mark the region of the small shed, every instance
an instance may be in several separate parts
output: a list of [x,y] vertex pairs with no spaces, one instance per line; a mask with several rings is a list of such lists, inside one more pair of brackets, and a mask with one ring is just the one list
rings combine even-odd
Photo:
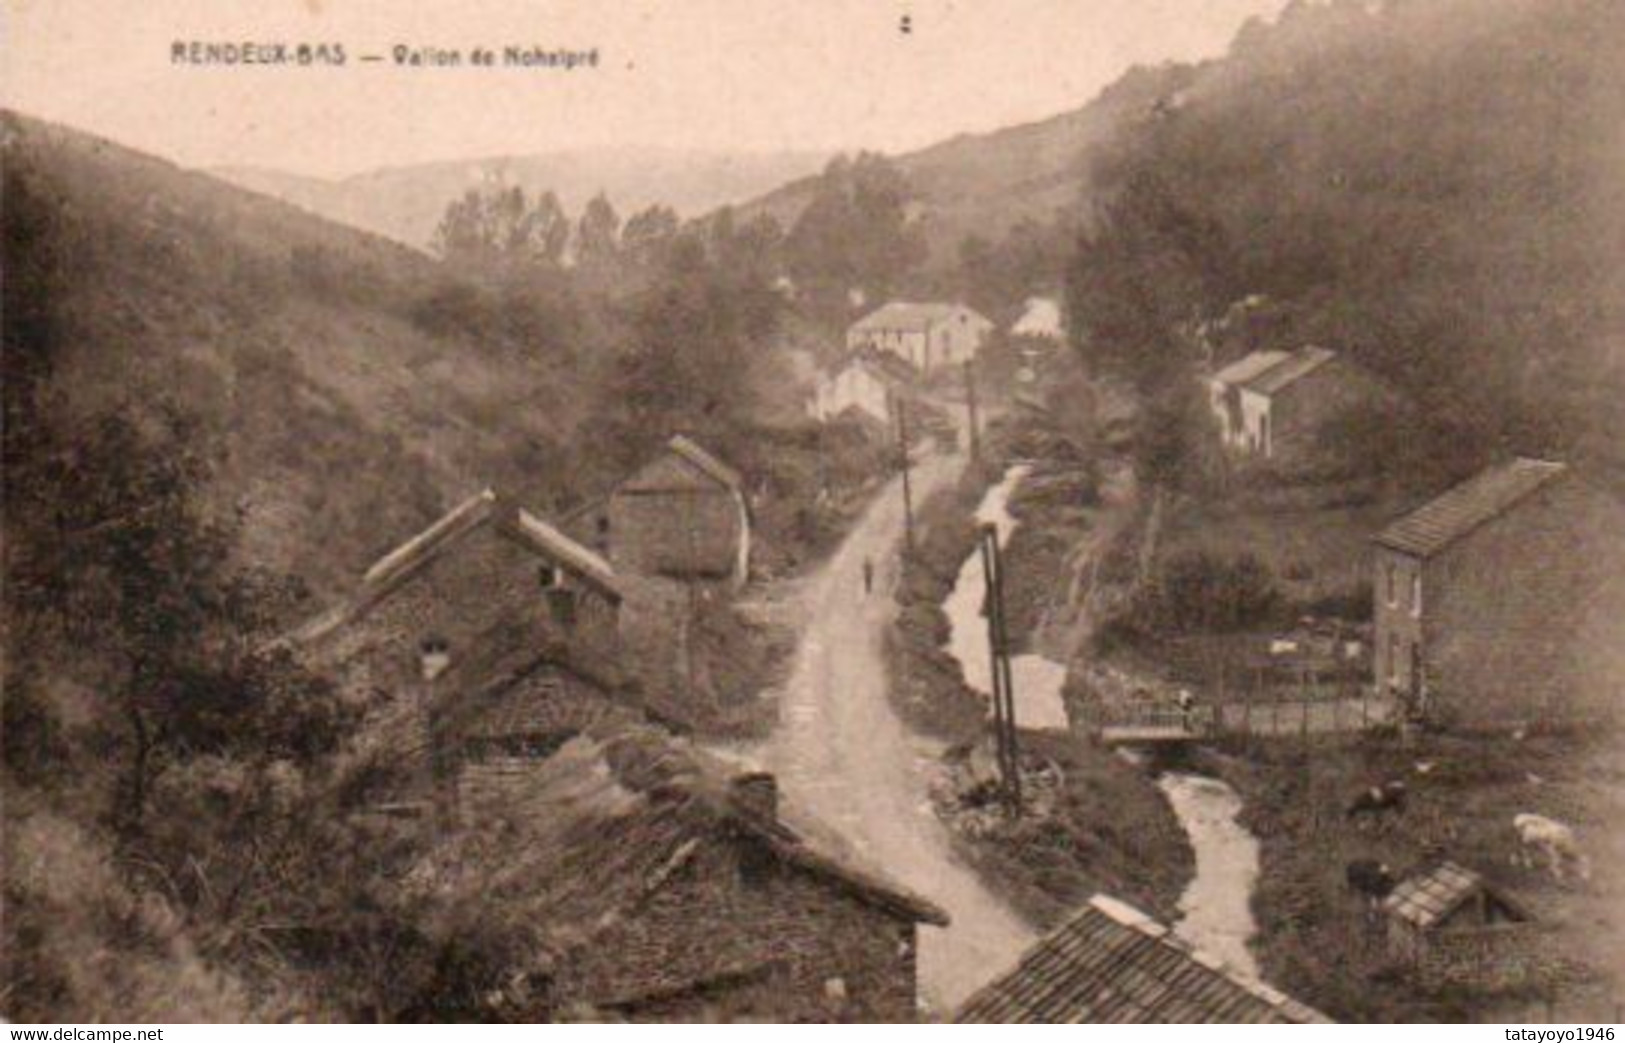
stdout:
[[1533,955],[1532,915],[1510,897],[1489,884],[1481,874],[1450,861],[1444,861],[1404,879],[1383,902],[1389,955],[1400,963],[1416,968],[1424,980],[1485,984],[1520,977]]
[[611,494],[599,533],[617,570],[689,581],[722,581],[738,587],[748,579],[751,542],[750,518],[740,474],[689,438],[680,434],[669,440],[661,453],[619,484]]

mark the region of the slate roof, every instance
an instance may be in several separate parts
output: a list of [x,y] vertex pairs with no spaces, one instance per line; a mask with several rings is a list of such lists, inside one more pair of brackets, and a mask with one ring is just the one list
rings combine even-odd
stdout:
[[1214,373],[1210,379],[1214,382],[1227,385],[1241,385],[1287,359],[1287,353],[1279,351],[1255,351],[1231,363]]
[[962,309],[974,318],[988,321],[972,309],[960,305],[938,302],[916,302],[894,301],[886,304],[857,321],[851,328],[859,331],[880,330],[884,331],[895,330],[920,331],[951,318]]
[[1408,878],[1400,883],[1383,901],[1383,909],[1388,913],[1424,929],[1433,927],[1446,918],[1477,892],[1483,879],[1476,873],[1450,862],[1444,862],[1430,871]]
[[1262,371],[1246,381],[1244,385],[1248,390],[1267,396],[1277,394],[1295,382],[1312,373],[1336,357],[1336,353],[1324,348],[1309,346],[1293,352],[1277,364]]
[[707,844],[758,842],[780,861],[815,874],[892,915],[916,922],[946,925],[946,914],[929,902],[814,849],[792,829],[734,800],[725,768],[693,748],[651,729],[608,721],[572,739],[545,760],[496,758],[465,773],[459,783],[471,799],[493,784],[501,786],[500,818],[486,817],[447,834],[407,878],[408,891],[431,899],[442,916],[476,918],[492,929],[510,932],[536,960],[531,970],[546,974],[660,888]]
[[1511,509],[1527,497],[1567,471],[1566,466],[1560,463],[1523,458],[1517,458],[1492,467],[1461,483],[1391,524],[1373,537],[1379,545],[1420,557],[1436,554],[1468,534]]
[[965,1023],[1046,1024],[1101,1023],[1326,1023],[1329,1018],[1257,981],[1240,975],[1193,947],[1133,907],[1104,895],[1096,895],[1081,911],[1026,952],[1017,967],[977,992],[958,1011],[955,1021]]
[[668,448],[692,464],[710,477],[733,490],[738,491],[742,489],[742,478],[738,472],[721,461],[687,436],[679,434],[668,440]]
[[359,588],[341,603],[305,624],[293,637],[300,641],[314,640],[359,617],[472,534],[491,524],[499,533],[563,569],[617,604],[622,598],[621,586],[611,565],[603,557],[527,511],[508,502],[488,488],[453,508],[431,525],[377,560],[364,574]]
[[1444,861],[1399,883],[1383,902],[1384,912],[1424,930],[1431,929],[1446,920],[1465,903],[1480,893],[1489,893],[1496,902],[1519,916],[1526,916],[1522,909],[1506,896],[1491,888],[1480,874],[1450,861]]

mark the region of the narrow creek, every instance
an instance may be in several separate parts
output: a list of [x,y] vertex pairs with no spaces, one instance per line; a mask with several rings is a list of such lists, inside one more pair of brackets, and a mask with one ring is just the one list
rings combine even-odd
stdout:
[[[951,629],[946,649],[958,661],[970,687],[991,701],[991,655],[988,643],[987,622],[983,610],[986,589],[979,549],[968,556],[943,607]],[[1023,728],[1067,730],[1068,721],[1061,693],[1066,674],[1065,666],[1031,653],[1011,656],[1016,722]],[[1030,470],[1030,465],[1018,464],[1009,468],[999,482],[988,489],[974,516],[979,524],[994,524],[1002,548],[1007,543],[1018,522],[1009,512],[1009,499]]]
[[1257,979],[1259,971],[1247,944],[1257,931],[1250,901],[1259,873],[1259,842],[1237,820],[1243,804],[1238,794],[1225,782],[1202,775],[1165,770],[1156,780],[1191,842],[1195,857],[1194,876],[1178,902],[1181,917],[1174,929],[1183,938],[1246,975]]
[[[1173,926],[1181,937],[1245,975],[1256,978],[1259,970],[1247,944],[1257,931],[1250,902],[1259,872],[1259,841],[1238,822],[1243,801],[1231,787],[1216,778],[1182,771],[1161,771],[1155,779],[1192,845],[1196,862],[1193,877],[1179,901],[1180,920]],[[980,553],[969,554],[943,607],[951,628],[946,648],[960,663],[969,686],[991,699],[991,659],[983,610],[985,590]],[[1017,723],[1024,728],[1067,729],[1069,724],[1061,693],[1067,668],[1036,654],[1023,654],[1011,658]],[[1002,548],[1018,524],[1009,511],[1010,498],[1031,469],[1028,464],[1015,464],[985,494],[974,516],[978,523],[995,525]],[[1142,759],[1129,753],[1128,758],[1139,765]]]

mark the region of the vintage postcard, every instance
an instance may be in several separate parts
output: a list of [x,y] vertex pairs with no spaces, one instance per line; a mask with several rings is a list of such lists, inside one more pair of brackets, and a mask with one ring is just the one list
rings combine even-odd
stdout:
[[34,1025],[228,1023],[1561,1023],[1587,1043],[1625,1016],[1625,49],[1625,7],[1613,0],[470,0],[441,4],[364,0],[0,0],[3,197],[3,864],[0,1018]]

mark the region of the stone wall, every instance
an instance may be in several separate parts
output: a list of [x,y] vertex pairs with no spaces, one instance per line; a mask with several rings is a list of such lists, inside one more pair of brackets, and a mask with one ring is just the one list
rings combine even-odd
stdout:
[[1343,412],[1375,400],[1381,390],[1357,367],[1338,356],[1292,383],[1273,396],[1270,410],[1272,465],[1281,470],[1312,469],[1320,460],[1319,436],[1322,426]]
[[736,495],[720,488],[713,490],[686,490],[669,493],[620,493],[611,498],[609,544],[614,565],[618,571],[678,577],[690,576],[731,577],[736,571],[739,542],[743,537],[741,515]]
[[1532,924],[1499,924],[1465,929],[1444,930],[1428,937],[1421,947],[1416,969],[1421,984],[1428,988],[1454,986],[1489,992],[1548,985],[1562,978],[1566,971],[1566,963],[1550,946],[1546,931]]
[[1625,532],[1625,516],[1606,494],[1595,493],[1571,476],[1550,483],[1492,522],[1486,523],[1425,563],[1422,576],[1424,681],[1443,721],[1464,726],[1575,722],[1620,717],[1625,681],[1625,561],[1620,533]]
[[359,697],[394,698],[420,679],[419,649],[424,640],[433,637],[448,642],[451,662],[447,683],[454,683],[461,664],[491,651],[488,646],[495,636],[541,649],[551,644],[568,643],[586,657],[610,658],[618,654],[617,608],[594,589],[565,577],[561,589],[573,593],[574,620],[563,620],[541,578],[544,561],[487,526],[467,537],[361,614],[318,642],[313,656],[339,676],[346,690]]

